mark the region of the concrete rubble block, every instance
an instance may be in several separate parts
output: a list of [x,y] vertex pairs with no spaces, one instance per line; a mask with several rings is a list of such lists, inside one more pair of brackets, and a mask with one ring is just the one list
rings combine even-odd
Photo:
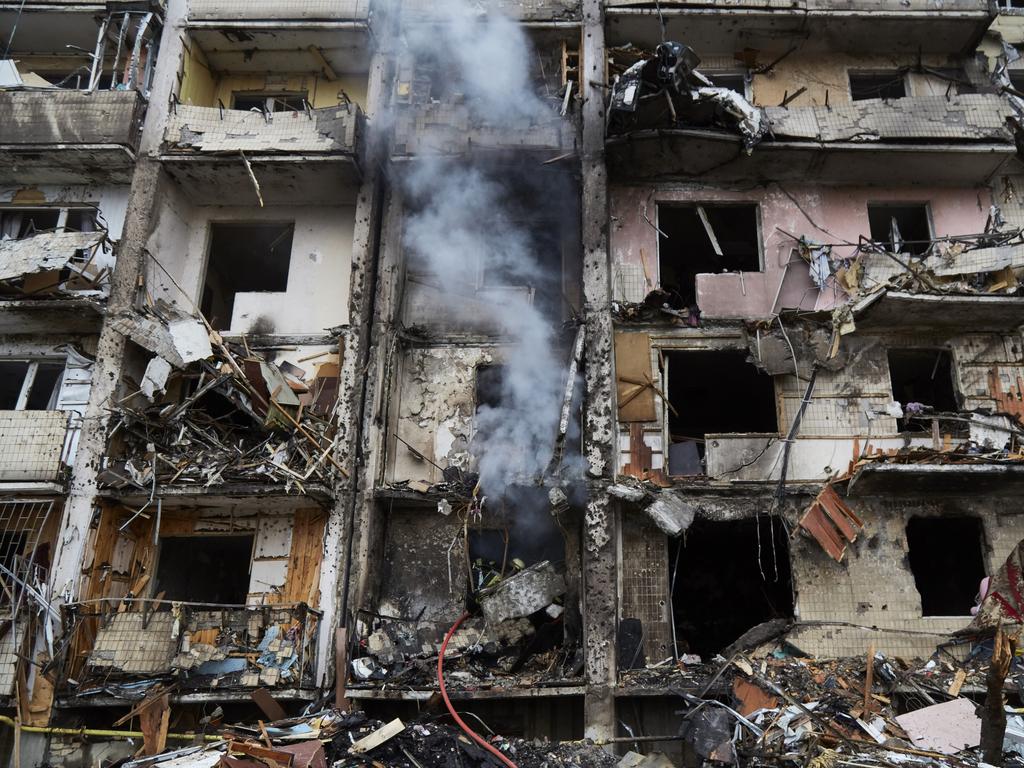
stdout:
[[539,610],[543,609],[564,593],[567,588],[564,576],[548,561],[542,561],[505,580],[481,595],[479,599],[487,625],[492,626],[509,619],[529,616]]
[[675,537],[680,535],[690,527],[696,517],[697,509],[683,500],[679,493],[671,491],[662,491],[656,498],[644,511],[645,513],[659,529],[669,536]]

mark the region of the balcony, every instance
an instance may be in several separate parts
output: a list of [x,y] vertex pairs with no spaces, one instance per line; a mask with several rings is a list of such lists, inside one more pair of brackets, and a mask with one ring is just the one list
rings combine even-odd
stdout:
[[131,90],[96,91],[92,92],[51,89],[0,90],[0,166],[6,166],[8,174],[25,183],[84,184],[122,183],[129,181],[134,162],[145,101],[138,92]]
[[555,155],[573,151],[576,146],[576,124],[572,117],[561,117],[554,110],[549,119],[528,125],[489,124],[471,115],[470,109],[460,101],[436,101],[427,103],[400,105],[396,108],[394,152],[398,157],[425,155],[457,155],[479,150],[501,152],[533,151]]
[[151,599],[104,598],[64,606],[65,642],[70,651],[64,659],[58,682],[58,703],[65,706],[108,705],[122,698],[137,698],[142,689],[158,682],[175,682],[177,701],[248,699],[250,690],[269,687],[277,698],[305,698],[315,688],[313,678],[321,613],[303,604],[278,604],[249,606],[175,602]]
[[699,41],[703,50],[730,51],[746,48],[775,51],[788,39],[800,39],[802,51],[855,51],[861,53],[903,50],[943,53],[967,52],[977,45],[995,14],[986,0],[948,0],[940,4],[923,0],[741,0],[719,4],[711,0],[669,0],[660,4],[666,27],[662,38],[656,2],[647,0],[608,0],[609,44],[617,45],[627,42],[651,49],[663,39],[686,42]]
[[[266,204],[295,204],[297,194],[310,195],[310,199],[340,199],[359,183],[364,117],[358,106],[350,104],[295,112],[267,113],[178,104],[169,117],[164,136],[162,160],[168,170],[198,204],[221,204],[227,189],[234,196],[250,194],[254,205],[259,194]],[[253,177],[259,185],[258,194]]]
[[314,0],[310,2],[296,2],[292,0],[190,0],[188,7],[188,23],[217,20],[228,20],[234,22],[285,21],[289,22],[320,21],[366,21],[369,13],[369,0]]
[[970,185],[981,184],[1015,155],[1014,133],[1009,122],[1014,112],[1006,99],[993,93],[950,96],[909,97],[895,100],[867,100],[828,107],[767,108],[764,113],[771,125],[771,135],[755,146],[749,156],[744,149],[738,132],[708,127],[648,128],[610,137],[607,142],[610,171],[615,179],[700,178],[722,182],[762,177],[785,182],[824,177],[835,183],[869,184],[892,178],[895,173],[918,183]]
[[[517,20],[526,22],[561,21],[572,21],[580,19],[581,13],[579,0],[485,0],[474,5],[484,8],[489,12],[496,12]],[[407,0],[403,4],[402,9],[405,19],[429,21],[435,4],[430,0]]]
[[62,480],[64,464],[63,457],[66,440],[69,436],[69,414],[64,411],[0,411],[0,482],[56,483]]

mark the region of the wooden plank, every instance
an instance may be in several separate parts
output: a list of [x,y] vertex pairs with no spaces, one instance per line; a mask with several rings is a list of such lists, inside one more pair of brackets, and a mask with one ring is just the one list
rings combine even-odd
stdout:
[[288,768],[292,765],[294,755],[277,749],[265,747],[254,743],[233,741],[229,743],[228,753],[244,754],[262,761],[271,761],[279,765]]
[[655,405],[655,391],[650,387],[646,387],[638,394],[632,397],[627,404],[623,402],[635,389],[636,385],[629,382],[653,382],[650,348],[650,335],[645,333],[617,332],[615,336],[615,360],[617,383],[618,418],[620,422],[634,422],[655,421],[657,417]]
[[267,717],[270,722],[273,722],[286,719],[287,715],[283,708],[273,697],[269,690],[265,688],[260,688],[253,691],[250,696],[260,709]]
[[863,703],[863,711],[866,717],[872,710],[873,702],[871,696],[873,684],[874,669],[875,644],[873,640],[868,647],[866,661],[866,673]]
[[404,731],[405,727],[401,720],[396,718],[383,726],[373,733],[357,741],[349,748],[349,752],[355,754],[363,754],[372,750],[380,746],[393,737]]

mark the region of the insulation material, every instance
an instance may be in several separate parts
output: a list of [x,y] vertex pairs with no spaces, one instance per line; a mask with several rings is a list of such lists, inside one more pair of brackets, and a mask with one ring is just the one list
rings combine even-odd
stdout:
[[162,357],[175,367],[182,368],[191,362],[209,358],[212,354],[208,331],[200,320],[164,304],[151,315],[132,311],[126,311],[110,317],[109,321],[115,329],[145,349]]
[[915,746],[920,749],[934,751],[949,755],[953,755],[967,748],[979,746],[981,738],[981,720],[976,713],[977,705],[969,699],[958,698],[896,716],[895,720],[906,732]]
[[645,333],[617,332],[615,336],[615,365],[617,380],[617,395],[619,422],[637,422],[654,421],[657,417],[655,407],[655,394],[650,353],[650,336]]

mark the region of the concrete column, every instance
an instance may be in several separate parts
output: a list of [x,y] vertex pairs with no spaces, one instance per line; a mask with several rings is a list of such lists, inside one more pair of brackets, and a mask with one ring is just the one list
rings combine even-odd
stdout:
[[349,324],[342,337],[344,348],[341,373],[339,427],[344,435],[340,460],[350,474],[338,480],[325,534],[325,550],[321,572],[321,609],[324,615],[318,639],[318,660],[315,680],[326,681],[334,672],[334,628],[347,621],[344,613],[352,608],[352,598],[343,606],[346,562],[349,556],[349,537],[355,534],[353,522],[359,503],[362,478],[361,425],[367,386],[367,366],[375,293],[383,176],[381,168],[384,143],[379,133],[373,129],[374,117],[382,114],[386,97],[388,64],[385,51],[376,50],[372,60],[369,74],[366,111],[370,128],[364,133],[363,180],[357,197],[349,294]]
[[[122,236],[117,249],[117,258],[111,279],[111,290],[107,305],[107,315],[132,307],[144,260],[144,248],[149,235],[162,179],[158,151],[169,108],[169,100],[177,85],[177,74],[183,54],[182,27],[186,14],[187,0],[169,0],[137,162],[134,170]],[[56,543],[51,582],[56,591],[77,597],[78,579],[85,556],[84,547],[93,514],[98,487],[98,474],[106,448],[108,408],[121,376],[126,339],[104,322],[98,342],[91,387],[72,473],[64,516]]]
[[607,180],[604,155],[604,91],[593,84],[603,84],[605,68],[604,17],[601,0],[583,0],[583,37],[581,82],[582,108],[582,226],[584,317],[587,328],[586,349],[586,394],[584,414],[584,453],[588,466],[588,502],[584,520],[583,547],[584,634],[586,683],[585,708],[585,736],[601,740],[615,735],[615,712],[614,689],[616,678],[616,509],[607,496],[604,489],[613,472],[614,423],[612,407],[612,334],[607,229]]

